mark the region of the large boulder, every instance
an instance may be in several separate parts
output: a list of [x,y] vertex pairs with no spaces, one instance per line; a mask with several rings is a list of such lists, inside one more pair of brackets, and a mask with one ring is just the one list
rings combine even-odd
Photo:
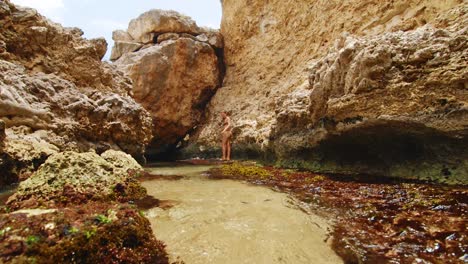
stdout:
[[15,194],[9,199],[7,203],[10,207],[15,208],[27,207],[28,208],[45,205],[50,208],[59,204],[80,203],[84,203],[90,200],[100,200],[105,201],[112,200],[123,193],[128,200],[143,198],[146,193],[144,189],[139,185],[133,177],[139,172],[142,171],[142,167],[130,156],[120,152],[111,151],[104,153],[100,156],[94,152],[79,153],[75,152],[64,152],[51,155],[30,178],[21,182]]
[[199,33],[199,29],[195,22],[191,18],[174,11],[161,10],[157,9],[154,9],[141,14],[138,18],[131,20],[127,30],[130,36],[135,40],[139,42],[144,42],[147,35],[151,33],[155,33],[159,34],[164,33],[184,33],[195,34]]
[[114,31],[113,37],[116,42],[113,48],[112,58],[114,65],[128,76],[133,82],[133,97],[140,103],[152,114],[154,128],[153,132],[155,136],[149,151],[156,154],[172,149],[198,125],[203,116],[205,106],[222,82],[224,71],[222,52],[224,46],[223,39],[219,31],[207,28],[199,28],[192,19],[173,11],[151,10],[130,22],[127,32],[120,30]]
[[139,51],[135,53],[128,53],[115,62],[115,65],[127,73],[134,83],[133,89],[134,97],[147,110],[151,113],[153,120],[155,137],[151,146],[154,152],[164,151],[166,147],[174,145],[196,127],[202,116],[206,104],[219,86],[221,73],[219,66],[219,62],[214,49],[208,44],[188,38],[178,38],[178,39],[165,41],[160,44]]

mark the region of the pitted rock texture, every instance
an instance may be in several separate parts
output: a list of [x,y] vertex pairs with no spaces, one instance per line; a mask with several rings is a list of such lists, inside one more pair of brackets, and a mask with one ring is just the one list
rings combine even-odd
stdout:
[[236,143],[257,145],[259,148],[268,146],[272,127],[276,121],[277,101],[301,87],[308,86],[309,65],[324,56],[337,40],[342,39],[343,35],[353,35],[357,36],[376,35],[392,31],[415,29],[428,23],[436,24],[442,29],[459,15],[447,15],[443,24],[435,19],[441,14],[447,14],[452,7],[462,6],[463,1],[456,0],[444,1],[394,1],[390,3],[384,2],[352,0],[340,1],[275,1],[271,2],[239,0],[225,0],[223,4],[223,17],[221,29],[225,44],[226,75],[223,84],[209,104],[206,123],[200,131],[197,142],[210,147],[219,142],[219,111],[231,111],[233,121],[241,128],[236,139]]
[[[116,43],[113,49],[112,58],[117,60],[113,63],[133,81],[133,95],[136,101],[152,114],[154,129],[154,139],[148,149],[149,154],[158,154],[175,148],[178,143],[197,126],[202,118],[205,106],[222,82],[223,69],[222,52],[223,40],[218,31],[206,28],[199,28],[191,19],[171,11],[152,10],[130,22],[128,33],[121,31],[114,31],[114,37]],[[151,43],[147,43],[138,36],[151,35]],[[125,52],[123,46],[130,47]]]
[[0,76],[1,97],[0,106],[0,116],[9,128],[24,126],[30,128],[32,132],[39,130],[49,131],[55,135],[43,138],[63,150],[69,150],[86,151],[90,149],[113,148],[123,150],[137,156],[143,154],[145,145],[151,141],[151,119],[148,113],[128,95],[121,95],[107,91],[101,91],[93,89],[80,89],[71,82],[65,80],[53,74],[37,73],[28,73],[24,67],[8,62],[0,60],[0,68],[5,75]]
[[[152,139],[152,122],[150,114],[131,98],[131,80],[126,77],[113,66],[101,60],[107,49],[107,44],[104,39],[87,40],[81,37],[83,33],[79,28],[64,28],[40,15],[33,9],[16,6],[8,1],[1,1],[0,6],[0,116],[6,127],[6,137],[2,141],[5,147],[2,151],[2,161],[0,167],[8,176],[4,182],[10,182],[23,177],[35,170],[52,152],[44,152],[42,146],[58,151],[70,150],[79,151],[87,151],[93,149],[100,153],[108,149],[123,150],[138,158],[142,157],[146,146]],[[20,145],[27,146],[29,151],[17,151]]]
[[320,157],[308,156],[320,168],[320,159],[333,160],[338,164],[336,169],[345,172],[373,173],[405,178],[446,181],[452,183],[468,183],[468,153],[466,149],[468,130],[468,70],[466,56],[468,45],[468,29],[450,31],[426,26],[415,31],[390,33],[370,38],[347,38],[325,57],[310,66],[310,86],[287,96],[278,109],[284,109],[279,112],[272,136],[275,140],[273,148],[281,160],[299,155],[306,150],[317,148]]
[[224,14],[221,31],[225,40],[225,58],[227,70],[223,85],[209,103],[206,122],[196,132],[187,151],[193,155],[202,155],[218,148],[220,125],[219,111],[231,112],[234,123],[234,146],[243,152],[270,157],[285,166],[306,167],[319,171],[346,173],[368,173],[386,176],[436,180],[448,178],[454,183],[467,182],[466,147],[467,126],[466,121],[467,94],[466,63],[466,5],[461,1],[395,1],[391,3],[370,1],[287,2],[223,1]]
[[42,203],[48,204],[48,202],[59,203],[62,196],[67,196],[66,193],[85,196],[82,202],[93,199],[102,199],[106,200],[120,188],[125,188],[128,182],[135,173],[144,170],[131,156],[111,150],[104,153],[100,156],[94,152],[77,153],[69,151],[54,154],[49,157],[30,178],[20,183],[18,189],[14,195],[9,198],[8,204],[23,207],[30,207],[26,204],[33,203],[39,205]]
[[52,73],[81,87],[92,87],[99,90],[115,92],[121,94],[126,94],[131,90],[131,86],[123,77],[116,74],[108,64],[100,62],[107,49],[107,44],[104,38],[89,40],[82,38],[83,32],[78,28],[64,28],[59,24],[55,23],[40,15],[37,11],[33,9],[16,6],[8,1],[3,1],[1,6],[8,6],[7,11],[0,15],[0,42],[6,43],[4,52],[0,52],[0,59],[22,65],[30,72],[42,72],[47,74]]

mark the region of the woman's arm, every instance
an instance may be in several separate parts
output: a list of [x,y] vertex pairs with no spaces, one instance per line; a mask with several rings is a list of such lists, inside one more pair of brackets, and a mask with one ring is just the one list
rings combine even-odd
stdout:
[[222,133],[224,133],[231,129],[232,125],[231,119],[228,117],[226,119],[227,123],[223,130],[222,129]]

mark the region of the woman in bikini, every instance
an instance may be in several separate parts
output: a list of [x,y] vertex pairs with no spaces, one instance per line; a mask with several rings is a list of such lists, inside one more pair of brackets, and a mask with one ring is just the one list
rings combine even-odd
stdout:
[[227,160],[228,162],[231,158],[231,147],[232,127],[232,122],[227,112],[221,112],[221,116],[223,119],[223,127],[224,127],[221,133],[222,143],[222,160]]

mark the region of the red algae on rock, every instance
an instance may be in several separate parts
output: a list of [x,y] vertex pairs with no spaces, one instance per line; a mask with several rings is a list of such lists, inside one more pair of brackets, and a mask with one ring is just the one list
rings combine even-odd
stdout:
[[127,204],[89,202],[89,203],[65,208],[48,210],[24,210],[0,215],[0,262],[5,263],[9,262],[14,263],[168,263],[164,244],[153,237],[148,220],[137,211],[134,207]]
[[0,208],[0,263],[169,263],[164,244],[154,237],[149,222],[136,206],[130,204],[147,196],[146,189],[142,187],[138,179],[142,169],[134,159],[124,153],[118,152],[106,152],[100,156],[93,152],[83,153],[65,152],[52,155],[30,178],[20,184],[16,193],[11,196],[5,206]]
[[[379,182],[364,180],[349,181],[339,177],[320,175],[309,172],[262,167],[251,164],[235,163],[210,170],[210,178],[226,178],[244,180],[252,183],[270,186],[292,194],[304,202],[303,205],[316,212],[336,219],[332,233],[332,247],[343,259],[346,263],[462,263],[468,260],[468,189],[464,187],[432,185],[423,183]],[[252,170],[263,172],[248,175],[241,172]]]

